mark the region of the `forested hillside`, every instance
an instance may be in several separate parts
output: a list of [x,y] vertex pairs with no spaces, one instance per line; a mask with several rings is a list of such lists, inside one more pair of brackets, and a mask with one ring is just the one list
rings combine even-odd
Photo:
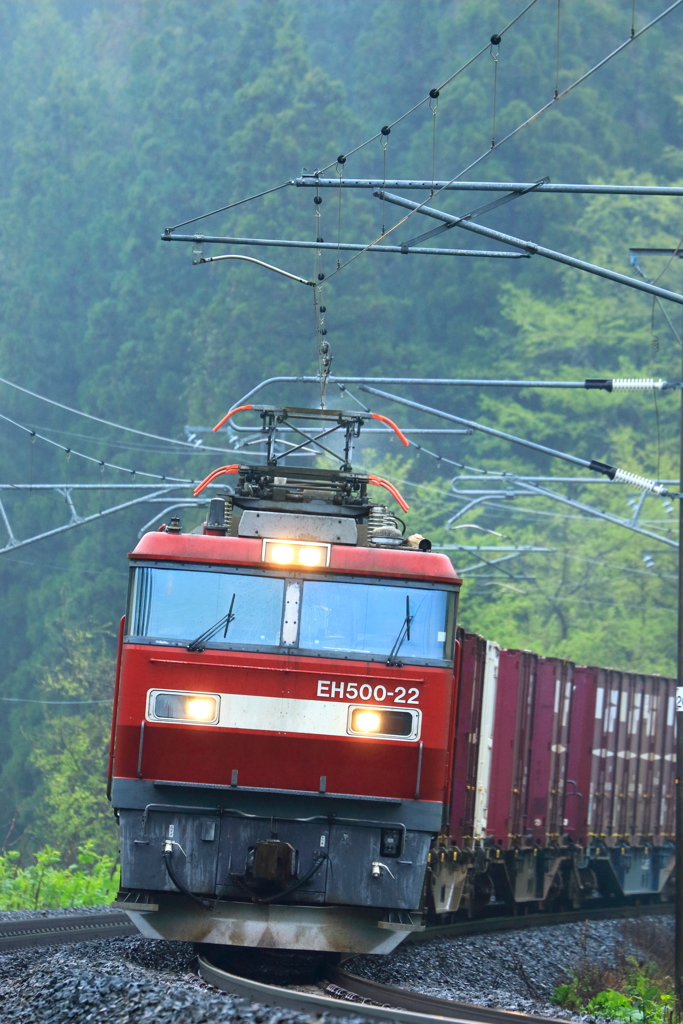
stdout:
[[[211,425],[263,377],[317,372],[311,290],[241,262],[192,266],[192,246],[159,241],[163,229],[329,164],[391,122],[461,66],[524,8],[518,0],[156,0],[0,0],[0,377],[71,407],[163,437],[185,439],[184,425]],[[446,523],[482,481],[451,482],[459,463],[482,470],[587,478],[588,473],[479,434],[424,440],[441,461],[414,449],[405,456],[375,434],[359,460],[384,469],[412,501],[408,525],[446,547],[464,576],[461,623],[503,643],[592,663],[666,673],[675,671],[676,549],[545,499],[511,495],[474,507],[450,529]],[[365,253],[325,282],[326,323],[336,374],[570,380],[611,376],[681,379],[681,347],[656,303],[642,293],[540,259],[500,260]],[[109,850],[116,838],[103,792],[115,635],[126,595],[126,557],[143,525],[165,506],[144,504],[0,556],[3,657],[0,672],[0,840],[20,850],[51,842],[68,854],[88,835]],[[491,181],[682,183],[683,8],[664,19],[467,175]],[[678,477],[679,397],[675,394],[422,388],[400,393],[558,449],[666,480]],[[0,484],[91,483],[73,498],[82,517],[136,496],[112,485],[144,481],[143,473],[199,480],[222,456],[176,447],[78,417],[0,384]],[[497,62],[496,137],[501,138],[580,75],[631,35],[632,0],[573,0],[563,3],[558,61],[556,0],[539,0],[502,38]],[[529,194],[484,217],[488,225],[629,274],[629,246],[676,247],[683,233],[680,199]],[[384,152],[377,140],[346,160],[344,176],[451,178],[491,146],[495,62],[488,50],[428,105],[393,127]],[[236,236],[315,239],[313,190],[288,187],[184,229]],[[404,214],[366,192],[335,194],[323,191],[321,230],[326,240],[369,243]],[[67,498],[52,491],[16,490],[0,494],[17,539],[69,522]],[[558,484],[556,490],[624,517],[638,493],[609,483]],[[639,516],[645,528],[676,538],[677,506],[649,496]],[[314,272],[313,251],[263,248],[255,256],[307,278]],[[641,256],[644,274],[680,291],[681,261]],[[406,427],[437,427],[439,420],[353,392]],[[265,401],[315,404],[315,388],[289,387],[262,393]],[[448,193],[434,203],[460,215],[486,201],[482,194]],[[540,548],[492,566],[497,552],[458,551],[455,544]],[[452,247],[501,248],[457,229],[432,243]],[[636,0],[635,31],[666,7],[664,0]],[[416,215],[390,241],[397,243],[434,225]],[[665,303],[675,331],[681,331],[680,307]],[[330,385],[329,404],[355,404]],[[338,264],[333,251],[323,258],[329,276]],[[191,510],[182,521],[194,527],[202,513]]]

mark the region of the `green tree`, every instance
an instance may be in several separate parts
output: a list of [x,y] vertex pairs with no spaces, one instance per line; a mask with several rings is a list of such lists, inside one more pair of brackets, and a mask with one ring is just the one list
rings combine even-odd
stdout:
[[43,681],[43,691],[48,701],[63,702],[46,704],[45,721],[31,756],[31,761],[41,776],[32,801],[36,835],[46,838],[61,851],[68,864],[74,859],[79,846],[86,836],[94,853],[115,857],[118,849],[117,829],[103,783],[106,778],[111,724],[111,697],[113,666],[104,635],[66,627],[60,638],[62,658],[55,668],[47,673]]

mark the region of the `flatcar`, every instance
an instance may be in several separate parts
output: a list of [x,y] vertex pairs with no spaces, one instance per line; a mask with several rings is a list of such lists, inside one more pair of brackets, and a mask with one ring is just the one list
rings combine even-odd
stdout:
[[[460,581],[450,560],[419,535],[404,538],[400,520],[368,490],[384,486],[405,510],[403,499],[388,482],[350,468],[350,444],[363,422],[344,413],[309,411],[347,433],[339,471],[285,466],[268,450],[268,464],[220,467],[197,490],[223,473],[234,475],[233,487],[211,500],[205,524],[186,534],[177,519],[143,537],[131,555],[129,600],[119,637],[108,786],[120,828],[121,888],[117,900],[145,936],[243,949],[317,951],[322,954],[388,953],[410,932],[454,916],[582,904],[595,899],[666,898],[673,872],[673,681],[588,668],[509,650],[456,629]],[[296,412],[264,410],[271,427]]]

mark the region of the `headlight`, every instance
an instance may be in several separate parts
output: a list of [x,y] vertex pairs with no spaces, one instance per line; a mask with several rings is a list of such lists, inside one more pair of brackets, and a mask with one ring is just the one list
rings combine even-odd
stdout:
[[352,728],[356,731],[368,733],[375,733],[380,731],[381,719],[380,715],[375,712],[367,711],[357,711],[352,718]]
[[296,565],[306,567],[325,566],[329,564],[330,544],[318,544],[307,542],[289,542],[273,540],[263,540],[262,561],[283,565]]
[[294,558],[294,550],[290,545],[282,544],[274,544],[270,546],[269,555],[271,560],[280,564],[288,564],[292,562]]
[[419,732],[419,712],[389,708],[353,706],[349,709],[348,732],[352,734],[380,736],[386,738],[396,737],[406,739],[417,739]]
[[190,717],[197,720],[210,720],[214,718],[216,713],[216,703],[215,699],[198,698],[190,698],[187,702],[186,709]]
[[175,691],[151,691],[149,698],[149,716],[152,720],[163,721],[180,721],[207,724],[217,724],[219,716],[220,698],[216,696],[197,693],[183,693]]
[[311,567],[321,564],[323,557],[323,550],[313,546],[307,546],[298,548],[298,561],[303,565]]

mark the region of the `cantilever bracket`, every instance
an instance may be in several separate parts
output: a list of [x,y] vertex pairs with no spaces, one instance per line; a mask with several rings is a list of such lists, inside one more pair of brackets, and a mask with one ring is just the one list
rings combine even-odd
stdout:
[[[523,189],[511,192],[457,219],[456,223],[490,211],[534,190],[541,185],[549,183],[550,179],[546,176],[533,184]],[[454,227],[455,223],[448,223],[432,229],[402,244],[401,248],[407,252],[408,248]]]

